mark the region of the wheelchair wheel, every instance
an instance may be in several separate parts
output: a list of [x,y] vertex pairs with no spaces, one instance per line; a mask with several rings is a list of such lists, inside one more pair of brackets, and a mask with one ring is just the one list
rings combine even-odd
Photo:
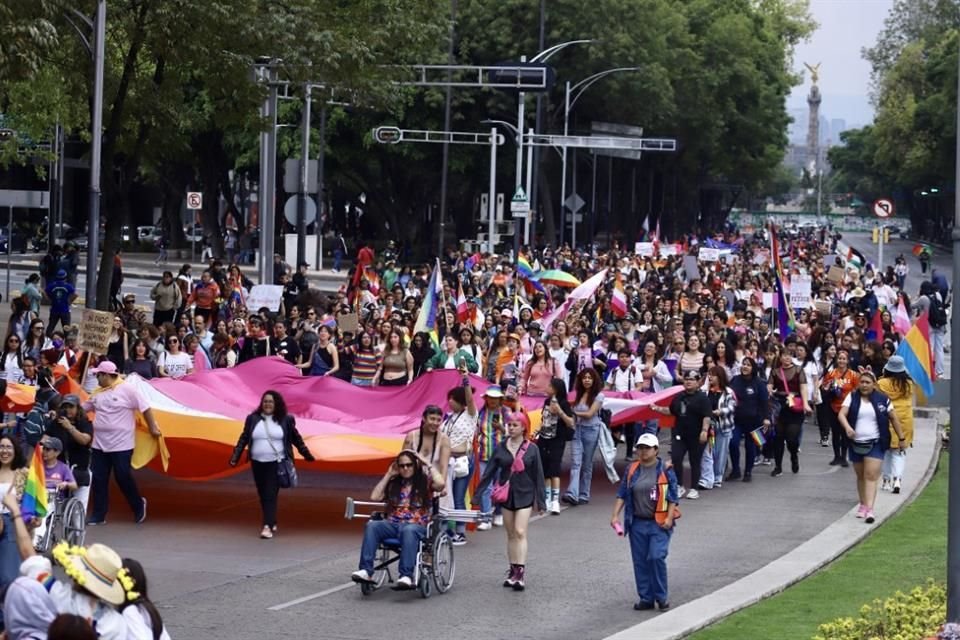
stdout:
[[455,573],[455,564],[454,549],[451,538],[445,531],[435,536],[432,553],[433,557],[432,573],[434,583],[438,593],[444,593],[448,591],[453,584]]
[[371,594],[375,591],[383,586],[390,576],[389,567],[384,565],[391,560],[391,552],[385,548],[381,547],[377,552],[374,561],[374,567],[378,567],[382,566],[384,568],[373,571],[373,583],[360,583],[361,593],[366,596]]
[[62,519],[62,534],[60,539],[66,541],[71,545],[82,546],[85,538],[85,510],[81,501],[77,499],[70,499],[66,505]]
[[432,592],[432,582],[429,576],[425,574],[421,574],[418,585],[418,589],[422,598],[429,598]]

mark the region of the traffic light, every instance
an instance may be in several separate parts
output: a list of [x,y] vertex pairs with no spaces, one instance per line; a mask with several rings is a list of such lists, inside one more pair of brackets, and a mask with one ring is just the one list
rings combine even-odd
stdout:
[[0,143],[6,142],[14,138],[15,134],[14,130],[7,128],[0,128]]
[[872,231],[872,242],[876,244],[877,242],[878,244],[879,234],[879,229],[875,226]]
[[890,229],[886,227],[883,230],[883,242],[885,243],[889,243],[890,239]]

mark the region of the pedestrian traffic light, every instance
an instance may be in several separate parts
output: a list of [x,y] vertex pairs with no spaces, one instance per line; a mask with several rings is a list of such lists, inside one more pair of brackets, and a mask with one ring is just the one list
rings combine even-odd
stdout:
[[14,138],[15,134],[14,130],[7,128],[0,128],[0,143],[6,142]]

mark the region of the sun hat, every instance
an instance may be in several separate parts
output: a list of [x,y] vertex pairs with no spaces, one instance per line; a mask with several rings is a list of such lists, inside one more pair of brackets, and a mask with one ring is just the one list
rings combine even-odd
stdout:
[[87,372],[95,375],[101,373],[113,375],[118,375],[118,371],[116,365],[111,361],[105,360]]
[[117,606],[124,603],[126,595],[118,577],[122,567],[121,557],[111,548],[98,542],[86,547],[72,547],[65,541],[54,548],[52,554],[55,561],[60,564],[73,582],[105,602]]
[[647,446],[655,448],[659,448],[659,442],[658,438],[654,434],[648,433],[643,433],[638,439],[636,445],[638,447],[643,446]]
[[503,392],[499,386],[489,386],[483,394],[484,397],[495,398],[503,398],[504,396]]
[[884,367],[884,370],[891,373],[902,373],[906,371],[905,362],[902,356],[892,355],[889,359]]

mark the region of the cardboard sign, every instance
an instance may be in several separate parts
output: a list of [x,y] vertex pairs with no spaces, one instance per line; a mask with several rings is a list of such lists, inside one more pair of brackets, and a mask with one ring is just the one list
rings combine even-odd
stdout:
[[83,309],[78,342],[78,349],[99,354],[106,354],[109,345],[109,341],[113,328],[113,322],[114,314],[110,312]]
[[770,251],[767,249],[762,249],[757,251],[756,251],[752,260],[752,263],[758,265],[767,265],[770,261]]
[[265,307],[274,312],[278,312],[282,301],[283,285],[254,285],[251,289],[246,301],[246,307],[250,313],[255,313],[260,309]]
[[845,274],[844,270],[842,268],[835,266],[831,266],[828,271],[827,276],[828,280],[837,284],[842,284],[844,280]]
[[705,262],[715,262],[719,261],[720,257],[720,250],[715,248],[701,247],[699,250],[699,259]]
[[650,242],[636,242],[635,245],[635,254],[640,257],[652,257],[654,254],[654,243]]
[[814,303],[814,307],[817,312],[819,316],[829,318],[832,314],[832,303],[828,301],[822,300],[815,300]]
[[791,306],[795,309],[808,309],[811,304],[812,292],[811,294],[812,284],[812,278],[808,275],[795,275],[791,281],[791,299],[790,297]]
[[338,327],[343,334],[348,332],[356,335],[359,327],[359,317],[357,313],[348,313],[340,316],[337,320]]
[[685,275],[686,282],[691,282],[695,280],[699,280],[701,278],[698,265],[698,259],[694,256],[685,256],[683,260],[683,268]]

